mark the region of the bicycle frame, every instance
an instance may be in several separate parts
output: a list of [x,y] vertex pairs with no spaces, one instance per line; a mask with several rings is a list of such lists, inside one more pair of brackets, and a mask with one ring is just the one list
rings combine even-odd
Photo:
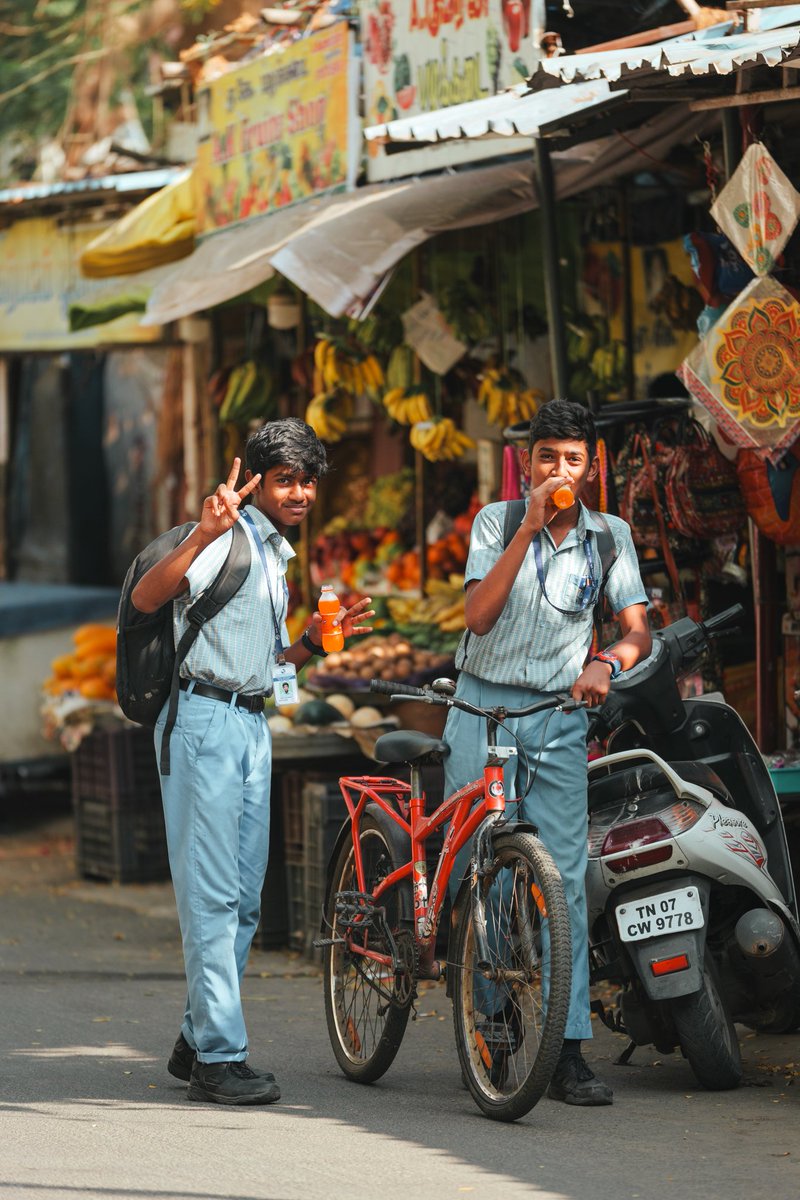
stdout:
[[[493,728],[489,738],[489,756],[481,779],[472,781],[444,800],[431,815],[425,816],[420,769],[412,764],[410,784],[390,777],[342,777],[339,782],[352,824],[355,867],[359,891],[367,892],[360,847],[360,822],[367,804],[373,802],[410,837],[411,859],[382,880],[372,895],[376,903],[391,887],[411,877],[414,912],[414,926],[422,963],[431,962],[442,907],[457,855],[489,815],[504,813],[506,805],[503,771],[508,751],[495,746]],[[428,838],[449,820],[450,826],[441,849],[429,893],[425,849]],[[391,967],[391,956],[353,944],[350,950]]]

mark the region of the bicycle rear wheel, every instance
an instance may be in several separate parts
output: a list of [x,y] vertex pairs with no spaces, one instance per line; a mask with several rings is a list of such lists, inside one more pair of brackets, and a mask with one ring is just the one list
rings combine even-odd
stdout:
[[494,1120],[513,1121],[527,1114],[546,1091],[561,1050],[570,999],[571,975],[571,939],[569,915],[562,882],[554,862],[538,838],[529,833],[511,832],[495,836],[493,846],[495,857],[490,873],[478,882],[485,910],[489,961],[488,973],[478,967],[472,898],[469,894],[460,913],[457,935],[453,989],[455,1037],[463,1076],[472,1095],[482,1112]]
[[[360,947],[385,955],[390,954],[391,948],[387,938],[371,927],[360,933],[345,929],[335,907],[337,893],[358,891],[352,835],[342,846],[333,873],[327,916],[333,939],[344,935],[345,943],[326,946],[323,968],[326,1022],[334,1054],[342,1071],[349,1079],[362,1083],[370,1083],[381,1077],[393,1062],[402,1040],[408,1021],[413,985],[409,986],[409,975],[413,973],[413,960],[408,974],[397,978],[392,968],[358,953]],[[359,841],[367,892],[372,893],[379,882],[402,863],[395,861],[389,837],[373,817],[366,815],[361,819]],[[413,948],[413,936],[404,921],[406,899],[401,890],[406,889],[410,899],[410,884],[403,882],[380,898],[387,926],[399,945]]]

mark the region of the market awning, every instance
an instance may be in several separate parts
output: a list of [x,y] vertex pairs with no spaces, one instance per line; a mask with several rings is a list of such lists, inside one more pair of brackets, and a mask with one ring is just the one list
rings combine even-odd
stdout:
[[567,85],[532,94],[529,84],[523,83],[494,96],[367,128],[364,135],[367,140],[402,143],[429,143],[453,139],[524,135],[537,136],[569,124],[580,117],[595,116],[624,100],[627,93],[623,91],[612,92],[610,85],[604,79],[590,84]]
[[270,260],[285,241],[338,198],[327,196],[314,199],[249,220],[236,228],[215,233],[201,240],[192,254],[176,267],[162,283],[155,287],[148,301],[144,324],[161,325],[217,305],[242,295],[274,275],[275,271]]
[[89,243],[79,259],[82,274],[91,278],[104,278],[141,272],[186,257],[194,249],[195,229],[195,204],[191,171],[185,171],[177,178],[147,198]]
[[143,323],[161,325],[242,294],[278,271],[333,315],[357,314],[388,271],[414,247],[438,232],[503,219],[535,207],[532,164],[522,161],[360,188],[356,192],[308,201],[207,238],[151,295]]

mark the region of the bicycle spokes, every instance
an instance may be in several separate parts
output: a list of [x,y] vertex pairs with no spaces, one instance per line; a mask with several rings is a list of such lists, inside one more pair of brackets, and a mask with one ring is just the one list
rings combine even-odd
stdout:
[[[454,989],[454,1020],[462,1069],[473,1096],[487,1115],[511,1121],[531,1109],[545,1089],[560,1049],[569,998],[569,923],[561,883],[554,865],[537,839],[527,834],[510,832],[495,835],[495,853],[491,867],[475,874],[471,902],[461,910]],[[554,1006],[551,985],[554,954],[557,962],[558,990]]]
[[[334,1051],[342,1069],[352,1078],[367,1082],[380,1077],[395,1056],[406,1024],[415,984],[413,942],[410,949],[406,944],[408,934],[401,921],[402,899],[399,887],[389,889],[376,906],[372,893],[357,889],[353,841],[343,845],[335,870],[328,910],[330,937],[323,940],[326,947],[326,1013]],[[387,861],[391,870],[390,849],[381,831],[365,822],[360,835],[360,855],[366,887],[374,888],[387,875]]]

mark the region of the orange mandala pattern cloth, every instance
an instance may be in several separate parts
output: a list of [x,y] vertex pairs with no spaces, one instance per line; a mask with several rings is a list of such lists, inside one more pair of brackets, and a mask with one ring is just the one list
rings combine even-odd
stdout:
[[769,276],[756,279],[732,302],[706,336],[684,361],[677,373],[693,396],[706,408],[725,434],[737,445],[754,450],[773,461],[778,461],[800,432],[800,306],[785,288]]

